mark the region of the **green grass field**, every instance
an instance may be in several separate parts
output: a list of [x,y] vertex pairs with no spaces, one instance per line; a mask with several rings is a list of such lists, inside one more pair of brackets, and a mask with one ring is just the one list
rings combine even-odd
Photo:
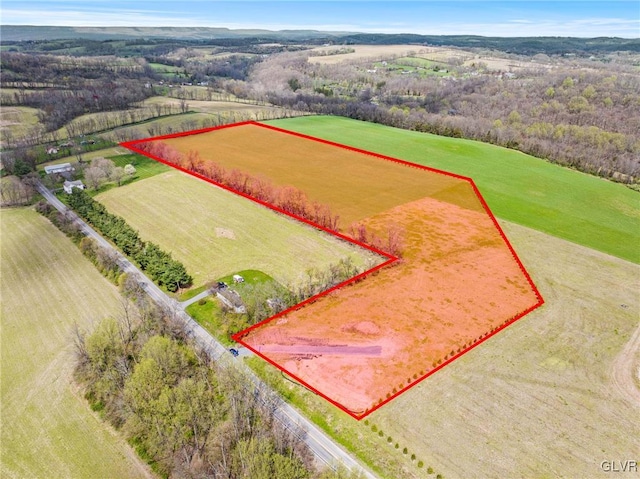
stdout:
[[179,67],[174,66],[160,63],[149,63],[149,66],[155,71],[159,73],[177,73],[183,71],[183,69]]
[[[374,64],[376,68],[396,72],[409,72],[417,74],[421,77],[430,76],[449,76],[452,74],[448,70],[449,66],[446,64],[441,62],[437,62],[423,58],[415,57],[404,57],[389,61],[384,63],[380,61]],[[440,68],[439,72],[433,69],[436,66]]]
[[110,212],[122,216],[146,240],[153,241],[183,263],[194,278],[194,286],[244,270],[261,270],[284,285],[306,277],[306,271],[313,267],[324,268],[344,257],[351,256],[356,264],[362,266],[370,255],[353,246],[207,183],[176,171],[172,171],[119,188],[114,188],[96,197]]
[[31,209],[1,210],[0,223],[2,233],[0,289],[2,296],[0,315],[2,380],[0,385],[1,431],[0,476],[7,478],[106,478],[151,477],[127,443],[94,413],[72,381],[73,357],[71,334],[74,322],[86,329],[105,316],[116,314],[119,306],[119,295],[115,287],[110,284],[63,234],[44,218]]
[[499,217],[640,264],[640,195],[625,186],[555,165],[519,152],[474,141],[455,139],[399,129],[337,117],[313,116],[267,122],[279,127],[448,171],[473,178],[494,214]]

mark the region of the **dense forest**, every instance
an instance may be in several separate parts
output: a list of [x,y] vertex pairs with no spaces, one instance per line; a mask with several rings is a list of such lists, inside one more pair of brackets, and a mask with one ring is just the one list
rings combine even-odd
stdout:
[[75,330],[76,376],[84,386],[92,408],[125,434],[130,442],[161,476],[175,478],[278,479],[344,479],[355,476],[342,470],[317,472],[312,454],[303,441],[304,431],[287,429],[274,415],[280,400],[276,395],[255,385],[231,365],[224,365],[211,361],[208,355],[190,342],[180,322],[172,312],[161,309],[149,302],[134,278],[128,277],[120,281],[123,292],[132,302],[123,299],[121,314],[116,318],[103,319],[91,335]]

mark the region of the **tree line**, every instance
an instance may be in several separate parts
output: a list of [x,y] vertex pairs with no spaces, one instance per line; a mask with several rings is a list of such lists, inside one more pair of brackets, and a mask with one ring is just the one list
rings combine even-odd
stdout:
[[85,191],[74,188],[71,195],[67,195],[67,201],[70,207],[116,245],[127,255],[134,259],[140,266],[158,285],[166,287],[169,291],[174,292],[180,288],[187,287],[192,283],[192,278],[187,272],[183,264],[173,259],[170,253],[164,251],[157,245],[151,242],[143,241],[135,230],[128,225],[123,218],[109,213],[104,206],[89,196]]
[[[247,172],[236,169],[229,169],[212,160],[201,158],[198,151],[190,150],[187,154],[183,154],[162,141],[139,142],[136,147],[154,157],[162,159],[174,165],[199,174],[244,195],[249,196],[297,217],[305,219],[330,231],[340,232],[339,221],[339,215],[333,213],[329,205],[310,200],[305,192],[293,186],[277,186],[270,181]],[[400,257],[404,248],[404,230],[396,226],[388,225],[385,239],[370,231],[362,224],[354,224],[349,227],[351,237],[376,249]]]
[[94,239],[86,237],[77,223],[70,214],[60,212],[47,202],[43,200],[36,204],[36,210],[50,221],[55,226],[72,240],[78,246],[81,251],[96,267],[105,277],[115,283],[120,280],[122,273],[117,256],[113,250],[100,246]]
[[330,230],[337,231],[339,216],[332,213],[328,205],[310,201],[303,191],[291,186],[280,187],[267,180],[236,169],[228,169],[213,161],[202,159],[198,151],[192,150],[185,155],[161,141],[150,141],[136,144],[137,148],[155,157],[160,158],[182,168],[192,171],[208,178],[220,184],[280,209],[295,216],[301,217]]

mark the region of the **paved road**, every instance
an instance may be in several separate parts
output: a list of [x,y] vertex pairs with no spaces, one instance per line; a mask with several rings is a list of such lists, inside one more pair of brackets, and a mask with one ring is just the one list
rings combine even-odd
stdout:
[[188,335],[217,362],[233,366],[244,373],[254,386],[255,392],[264,401],[268,401],[275,406],[274,414],[286,427],[303,440],[314,454],[318,461],[335,468],[337,464],[342,464],[350,470],[360,471],[366,479],[376,479],[375,475],[357,461],[314,424],[294,408],[283,400],[261,380],[240,360],[232,356],[223,345],[216,340],[183,310],[181,304],[167,295],[114,247],[61,202],[43,185],[38,181],[37,189],[49,203],[61,212],[69,214],[79,225],[84,233],[95,240],[102,246],[115,252],[121,267],[125,272],[136,275],[147,293],[155,302],[172,310],[183,322]]

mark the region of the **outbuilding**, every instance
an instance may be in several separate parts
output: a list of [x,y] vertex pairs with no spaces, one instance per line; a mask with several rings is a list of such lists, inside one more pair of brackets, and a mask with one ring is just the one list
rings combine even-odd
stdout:
[[70,163],[61,163],[63,164],[49,165],[44,167],[45,172],[47,175],[68,173],[74,171],[74,169]]
[[63,189],[67,194],[71,194],[74,188],[79,188],[77,189],[84,190],[85,186],[81,180],[77,180],[75,181],[65,181],[63,185]]

